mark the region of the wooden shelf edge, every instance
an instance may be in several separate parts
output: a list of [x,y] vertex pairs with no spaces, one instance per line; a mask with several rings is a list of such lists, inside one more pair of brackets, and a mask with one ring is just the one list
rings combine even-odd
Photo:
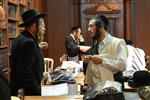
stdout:
[[16,1],[15,2],[11,0],[8,0],[8,4],[12,4],[17,6],[18,5]]
[[4,30],[7,29],[6,25],[2,25],[1,27],[0,25],[0,30]]
[[8,17],[9,22],[10,21],[13,21],[18,22],[19,21],[18,18],[14,18]]
[[8,36],[9,39],[14,39],[18,36]]
[[7,45],[0,45],[0,49],[4,49],[8,47]]
[[28,4],[19,3],[19,5],[26,7],[27,5]]
[[92,11],[88,10],[90,11],[86,10],[83,12],[86,14],[118,14],[122,11],[119,10],[113,11],[94,11],[90,10]]

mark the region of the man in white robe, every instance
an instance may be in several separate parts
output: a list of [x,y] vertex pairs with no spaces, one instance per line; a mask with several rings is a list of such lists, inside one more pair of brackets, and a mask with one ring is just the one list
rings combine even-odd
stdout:
[[[117,38],[112,36],[107,32],[108,20],[105,16],[97,16],[99,17],[92,18],[89,23],[89,29],[88,29],[91,34],[91,36],[93,39],[93,41],[96,41],[92,46],[90,50],[91,50],[89,54],[93,54],[91,55],[85,56],[84,61],[84,62],[88,63],[88,65],[85,78],[85,84],[87,84],[89,86],[93,86],[100,82],[107,80],[114,80],[114,76],[112,76],[116,73],[124,71],[126,68],[126,62],[128,54],[128,53],[125,41],[122,39]],[[92,49],[94,50],[94,45],[97,44],[97,52],[95,53],[91,53],[93,52]]]

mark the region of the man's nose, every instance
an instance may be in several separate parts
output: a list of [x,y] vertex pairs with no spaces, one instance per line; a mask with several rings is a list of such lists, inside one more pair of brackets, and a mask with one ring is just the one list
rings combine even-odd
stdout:
[[88,32],[92,31],[91,30],[90,26],[88,29]]
[[43,27],[43,31],[45,32],[45,27]]

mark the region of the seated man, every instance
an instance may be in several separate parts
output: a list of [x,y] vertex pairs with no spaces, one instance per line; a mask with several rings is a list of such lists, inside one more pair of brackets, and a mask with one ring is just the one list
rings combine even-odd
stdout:
[[128,53],[127,64],[126,69],[123,73],[123,76],[128,77],[132,77],[134,72],[141,70],[148,70],[144,67],[146,67],[146,63],[145,59],[146,61],[145,56],[146,58],[145,53],[142,49],[134,47],[132,41],[128,40],[126,40],[127,47],[128,49]]
[[128,53],[125,41],[122,39],[117,38],[110,35],[107,30],[108,24],[108,19],[104,16],[97,16],[99,17],[92,18],[89,23],[89,32],[90,32],[93,39],[93,44],[90,50],[89,51],[89,56],[86,56],[84,60],[84,61],[88,63],[85,79],[85,84],[87,84],[89,86],[93,86],[100,82],[108,80],[114,80],[114,76],[113,75],[119,72],[121,72],[125,70],[126,68],[126,62],[128,54]]

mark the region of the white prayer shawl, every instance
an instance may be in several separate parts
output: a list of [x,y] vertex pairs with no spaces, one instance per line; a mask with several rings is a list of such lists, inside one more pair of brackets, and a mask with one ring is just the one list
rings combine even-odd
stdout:
[[145,70],[146,63],[145,60],[145,54],[143,50],[138,48],[136,48],[132,46],[129,45],[127,46],[129,53],[127,60],[127,66],[126,71],[131,70],[135,70],[136,71],[141,70]]

